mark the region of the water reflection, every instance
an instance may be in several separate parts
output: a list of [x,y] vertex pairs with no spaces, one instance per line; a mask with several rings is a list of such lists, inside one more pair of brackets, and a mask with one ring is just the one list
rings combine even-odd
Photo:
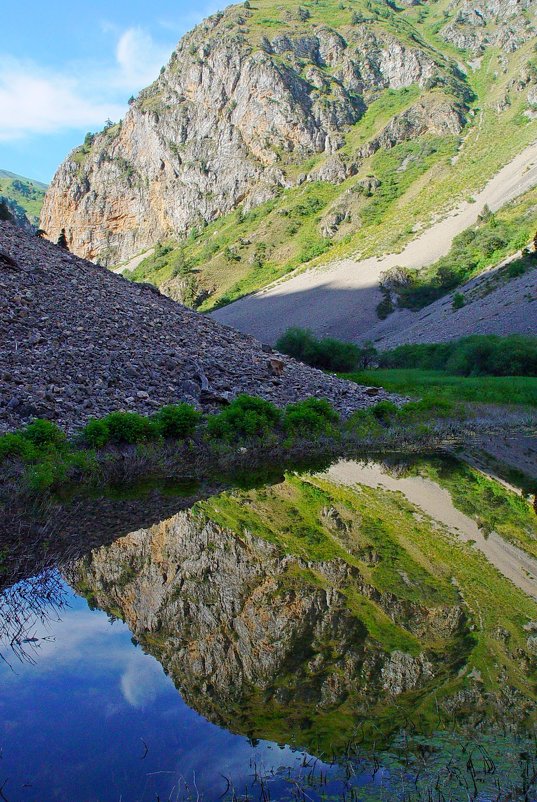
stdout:
[[[3,564],[1,607],[3,654],[14,657],[0,668],[2,769],[7,799],[78,800],[225,798],[299,798],[352,793],[354,799],[428,799],[442,775],[444,799],[463,799],[461,788],[472,781],[480,791],[473,799],[527,798],[511,790],[530,782],[535,750],[524,739],[532,734],[535,718],[537,603],[531,598],[535,579],[515,564],[518,552],[527,560],[537,530],[522,506],[508,498],[503,513],[497,492],[493,519],[506,538],[520,534],[520,543],[508,542],[516,570],[514,583],[497,571],[492,554],[475,548],[476,534],[488,545],[492,533],[460,510],[431,477],[409,477],[417,468],[409,463],[381,467],[342,463],[324,474],[273,476],[273,484],[213,494],[214,488],[189,488],[188,492],[163,494],[152,488],[124,497],[79,500],[71,507],[57,501],[22,526],[19,510],[19,532],[32,533],[32,538],[9,535],[10,559]],[[479,741],[464,751],[460,730],[475,730]],[[494,788],[514,794],[510,797],[493,796]]]

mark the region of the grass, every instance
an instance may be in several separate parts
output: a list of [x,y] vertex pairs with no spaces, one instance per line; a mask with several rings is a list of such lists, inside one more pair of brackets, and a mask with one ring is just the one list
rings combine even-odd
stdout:
[[473,519],[486,534],[495,532],[537,558],[537,519],[533,510],[526,499],[480,471],[459,460],[447,459],[417,459],[411,462],[409,472],[418,474],[434,481],[449,491],[455,507]]
[[[494,214],[486,211],[477,223],[456,236],[449,252],[431,265],[418,271],[410,271],[403,286],[395,287],[395,296],[399,306],[414,309],[419,309],[441,297],[480,273],[527,246],[534,237],[537,206],[537,189],[532,189]],[[503,268],[497,276],[497,280],[514,278],[536,267],[535,254],[531,253]]]
[[[237,209],[171,243],[169,259],[146,259],[131,276],[136,280],[148,280],[161,286],[173,281],[178,259],[191,268],[201,291],[187,300],[205,311],[229,303],[299,269],[352,255],[363,258],[387,252],[398,252],[418,232],[463,200],[469,199],[506,163],[537,137],[537,124],[524,115],[526,104],[524,93],[511,91],[512,81],[534,57],[531,41],[509,56],[506,69],[497,50],[489,49],[478,67],[467,67],[467,76],[452,71],[453,62],[465,65],[473,57],[446,44],[438,33],[450,12],[447,0],[426,7],[422,5],[394,11],[384,4],[355,1],[350,6],[330,0],[302,4],[310,17],[300,20],[297,6],[287,0],[276,7],[262,0],[247,10],[239,6],[226,11],[227,28],[248,40],[254,49],[261,47],[263,37],[273,38],[277,33],[309,36],[316,25],[329,25],[350,42],[362,26],[381,36],[389,34],[414,47],[419,47],[435,61],[445,83],[440,87],[422,88],[415,85],[396,90],[388,89],[366,98],[368,106],[358,123],[341,132],[344,139],[339,155],[349,163],[356,160],[359,172],[339,185],[315,182],[280,190],[277,196],[246,214]],[[442,137],[428,134],[357,160],[357,150],[374,139],[393,117],[412,106],[418,99],[431,104],[442,98],[468,104],[467,122],[462,134]],[[301,155],[273,147],[277,164],[291,184],[327,159],[325,153]],[[293,69],[305,79],[310,62],[282,54],[272,56],[282,68]],[[473,272],[479,272],[514,246],[512,237],[495,251],[476,261]],[[327,237],[321,231],[327,218],[343,205],[349,216]],[[517,233],[514,216],[510,223],[517,244],[531,221],[531,208],[536,196],[527,195],[527,215]],[[369,197],[360,191],[360,182],[370,175],[381,181],[379,189]],[[332,97],[334,75],[328,63],[321,68],[328,87],[326,98]],[[354,12],[361,12],[366,21],[355,27],[352,22]],[[497,105],[508,94],[510,103],[499,113]],[[301,215],[295,211],[300,205],[307,211]]]
[[4,196],[16,202],[19,207],[23,209],[32,224],[37,224],[43,203],[47,185],[10,173],[6,171],[0,170],[0,196]]
[[439,399],[455,402],[460,401],[476,403],[521,405],[537,408],[537,377],[465,377],[449,375],[441,371],[410,369],[375,369],[341,375],[358,383],[369,386],[382,387],[392,392],[407,396],[432,400]]
[[[177,477],[194,477],[222,465],[227,469],[235,465],[237,483],[241,464],[249,469],[248,484],[254,467],[270,462],[269,454],[281,464],[291,457],[312,459],[338,455],[352,449],[363,451],[406,443],[410,447],[430,447],[453,437],[453,426],[456,422],[464,429],[466,422],[455,405],[425,401],[408,405],[402,410],[389,401],[382,401],[343,420],[325,399],[310,398],[288,405],[282,410],[262,398],[239,395],[219,412],[203,416],[187,403],[164,407],[149,417],[132,412],[113,412],[100,419],[92,419],[70,439],[57,425],[49,421],[37,419],[19,431],[0,436],[1,487],[17,487],[20,492],[40,493],[67,489],[73,485],[82,484],[90,487],[112,481],[115,472],[125,481],[137,481],[145,471],[145,479]],[[244,447],[237,453],[237,444]]]
[[[534,699],[534,673],[517,658],[517,649],[525,649],[524,624],[535,616],[537,605],[498,573],[480,553],[431,521],[399,493],[359,486],[355,489],[337,486],[323,476],[303,477],[288,475],[283,483],[259,490],[230,492],[195,505],[200,527],[207,518],[236,536],[248,550],[244,534],[265,539],[299,565],[308,564],[308,571],[296,570],[280,584],[280,599],[291,601],[289,593],[312,594],[322,588],[343,594],[345,606],[365,629],[364,653],[380,648],[385,654],[399,649],[415,656],[423,651],[439,662],[436,678],[419,691],[402,694],[394,705],[383,695],[376,697],[373,688],[358,681],[344,701],[320,707],[314,704],[319,681],[339,666],[336,647],[333,665],[324,665],[320,679],[307,668],[313,652],[326,653],[326,644],[314,641],[295,649],[292,673],[280,672],[269,689],[246,689],[240,704],[219,712],[230,726],[253,735],[327,750],[342,745],[356,727],[378,741],[408,718],[419,728],[432,729],[451,718],[442,705],[452,696],[473,686],[467,675],[474,669],[481,674],[483,712],[507,685],[517,688],[526,699]],[[488,503],[497,519],[494,525],[507,537],[508,529],[519,527],[525,514],[515,503],[505,509],[475,490],[473,482],[469,493],[481,508]],[[461,604],[466,617],[459,632],[446,636],[434,618]],[[461,468],[423,461],[418,470],[434,478],[449,471],[454,484],[462,480]],[[336,585],[329,570],[322,569],[329,562],[350,566],[347,575],[338,568]],[[278,688],[290,690],[284,703],[278,701]],[[497,638],[498,628],[509,634],[504,640]],[[427,610],[428,625],[417,620]],[[500,496],[509,493],[502,488],[495,488]],[[327,519],[327,508],[336,513]]]

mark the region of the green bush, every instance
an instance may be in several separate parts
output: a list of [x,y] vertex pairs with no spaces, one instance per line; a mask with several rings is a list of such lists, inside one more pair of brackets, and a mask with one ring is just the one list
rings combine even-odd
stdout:
[[92,448],[100,449],[105,447],[110,442],[110,430],[106,421],[101,419],[91,419],[86,425],[82,431],[81,436],[85,444]]
[[36,419],[26,426],[21,433],[23,437],[39,449],[50,447],[55,448],[63,448],[66,444],[66,436],[56,424],[44,419]]
[[384,400],[377,403],[372,409],[372,413],[376,419],[380,422],[388,424],[388,423],[392,422],[399,412],[399,408],[392,402]]
[[283,425],[287,434],[294,436],[301,436],[306,437],[331,434],[335,434],[335,425],[339,420],[339,415],[325,399],[310,398],[303,401],[288,405],[285,411]]
[[[528,221],[527,215],[516,215],[512,218],[499,220],[495,215],[484,214],[477,225],[467,229],[454,238],[451,249],[448,254],[429,267],[422,270],[413,272],[411,281],[408,285],[395,288],[399,306],[412,309],[419,309],[441,297],[502,258],[524,247],[529,240],[531,231]],[[509,266],[507,273],[510,278],[520,275],[527,269],[523,258]]]
[[209,417],[207,423],[207,431],[210,439],[232,440],[237,438],[264,436],[274,429],[281,419],[281,412],[271,403],[263,399],[249,396],[243,394],[234,399],[228,407],[221,412]]
[[134,444],[146,441],[155,438],[157,434],[155,427],[150,419],[134,412],[113,412],[106,416],[102,420],[109,430],[110,442],[117,444]]
[[341,341],[334,338],[317,339],[310,330],[293,327],[288,329],[278,340],[276,344],[277,350],[314,367],[337,372],[349,372],[363,366],[364,360],[371,361],[372,353],[376,353],[369,345],[362,349],[354,344]]
[[9,433],[0,437],[0,463],[9,458],[17,457],[25,461],[29,461],[35,457],[37,452],[33,444],[20,433]]
[[537,376],[537,337],[522,335],[512,335],[505,337],[493,335],[474,335],[447,343],[418,344],[406,345],[382,353],[378,357],[379,367],[430,370],[442,370],[452,375],[475,376],[485,375],[496,376]]
[[462,309],[465,305],[465,298],[463,293],[458,292],[453,295],[452,306],[453,310],[457,310]]
[[152,419],[159,434],[166,439],[184,439],[193,436],[200,419],[202,415],[190,405],[186,403],[182,403],[177,405],[169,405],[162,408],[154,415]]

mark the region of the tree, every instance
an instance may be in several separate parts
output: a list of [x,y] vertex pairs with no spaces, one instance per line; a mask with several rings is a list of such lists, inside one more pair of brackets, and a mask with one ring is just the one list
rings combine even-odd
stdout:
[[57,245],[62,248],[66,250],[69,250],[68,245],[65,228],[62,228],[59,236],[57,241]]

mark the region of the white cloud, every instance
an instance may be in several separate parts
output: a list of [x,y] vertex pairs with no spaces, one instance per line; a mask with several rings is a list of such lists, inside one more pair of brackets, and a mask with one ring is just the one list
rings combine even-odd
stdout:
[[135,27],[127,30],[120,36],[116,49],[116,57],[118,68],[116,79],[117,84],[131,90],[140,88],[154,81],[158,75],[161,67],[167,63],[171,53],[171,47],[167,47],[157,44],[149,34],[141,28]]
[[97,98],[85,96],[79,81],[61,74],[44,71],[35,64],[8,59],[0,61],[0,141],[19,139],[27,135],[55,133],[64,130],[83,128],[101,127],[107,118],[118,119],[124,112],[125,105],[103,98]]
[[169,689],[170,683],[158,662],[140,653],[136,652],[130,655],[129,663],[121,677],[120,684],[122,695],[129,705],[138,709],[152,703],[161,691]]
[[107,118],[118,120],[125,112],[127,98],[157,78],[161,67],[168,61],[174,45],[159,44],[141,27],[132,27],[122,32],[116,32],[116,39],[108,61],[105,56],[101,62],[67,64],[60,70],[47,69],[34,62],[0,55],[0,141],[11,141],[33,135],[52,134],[75,129],[101,129]]

